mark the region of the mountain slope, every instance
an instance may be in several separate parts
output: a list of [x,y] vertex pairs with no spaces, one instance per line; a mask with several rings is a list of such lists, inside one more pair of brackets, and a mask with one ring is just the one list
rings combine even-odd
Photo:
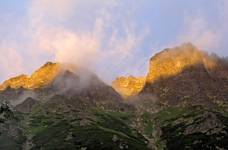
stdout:
[[[1,91],[0,95],[1,101],[6,101],[11,104],[13,110],[16,118],[14,122],[5,123],[5,126],[15,126],[16,129],[21,129],[20,131],[24,136],[19,137],[23,139],[18,143],[16,143],[17,149],[43,149],[47,150],[60,149],[105,149],[111,149],[115,150],[122,149],[148,149],[146,144],[147,140],[130,125],[131,124],[130,113],[134,111],[133,107],[124,103],[120,95],[114,90],[103,82],[94,74],[84,69],[80,69],[75,70],[71,67],[70,69],[60,68],[56,72],[56,65],[61,66],[60,64],[48,63],[33,74],[33,77],[29,78],[29,83],[33,78],[34,83],[21,84],[24,82],[18,83],[22,80],[14,81],[15,78],[8,80],[9,87]],[[13,142],[14,138],[7,139],[9,137],[13,137],[15,133],[8,133],[5,135],[0,135],[0,143],[3,143],[8,140]],[[27,85],[36,85],[35,88],[27,88]],[[4,149],[11,149],[10,145],[5,145]],[[48,75],[49,73],[53,73],[53,75]],[[21,87],[18,85],[24,85]]]
[[[154,95],[159,102],[166,105],[167,104],[176,105],[181,104],[185,105],[190,104],[199,104],[204,103],[208,105],[215,103],[222,103],[227,101],[228,97],[227,90],[228,92],[228,70],[227,63],[219,57],[215,57],[211,56],[205,52],[198,49],[191,44],[183,44],[183,45],[165,50],[157,54],[150,59],[149,71],[146,77],[145,83],[141,82],[132,82],[126,86],[126,80],[117,80],[113,82],[113,86],[117,91],[123,95],[127,95],[130,97],[135,95],[139,96],[148,95]],[[142,88],[136,92],[128,94],[132,88],[134,89],[135,85]]]
[[32,98],[44,103],[52,99],[52,97],[62,96],[65,99],[76,99],[75,103],[76,102],[81,99],[83,99],[83,103],[89,103],[95,105],[102,105],[105,107],[122,108],[118,106],[121,103],[122,99],[111,87],[107,85],[103,82],[94,74],[85,69],[74,67],[76,66],[71,65],[52,63],[49,62],[36,71],[29,77],[18,77],[12,78],[4,82],[1,87],[4,87],[0,93],[0,100],[4,101],[8,101],[14,106],[18,105],[28,98]]
[[180,46],[172,49],[165,50],[165,51],[158,54],[151,59],[150,64],[150,70],[147,76],[147,82],[141,94],[150,93],[154,93],[162,103],[167,104],[176,105],[181,104],[185,105],[204,104],[210,105],[214,103],[218,104],[220,103],[227,102],[228,98],[228,81],[227,74],[228,76],[228,71],[219,58],[215,58],[200,50],[190,44]]
[[218,108],[213,109],[202,106],[195,106],[193,107],[169,107],[155,114],[153,119],[156,123],[156,127],[158,132],[156,132],[157,144],[161,144],[164,149],[174,150],[178,149],[191,150],[200,149],[204,150],[219,149],[227,149],[228,147],[227,141],[228,135],[228,120],[227,111],[224,111],[224,108],[216,107]]
[[[137,119],[134,124],[149,141],[149,147],[152,149],[166,149],[170,150],[185,149],[190,150],[201,149],[205,150],[214,149],[227,149],[228,123],[227,109],[228,99],[228,64],[226,60],[215,55],[210,55],[205,52],[198,49],[191,44],[184,44],[177,47],[167,49],[157,54],[150,59],[150,65],[148,74],[147,74],[145,83],[141,84],[142,89],[132,95],[128,95],[127,100],[133,104],[136,109]],[[131,84],[124,84],[129,82],[127,78],[122,77],[124,80],[117,79],[114,83],[113,87],[120,93],[124,95],[128,94],[131,89],[138,85],[132,81]],[[117,81],[118,86],[115,85]]]

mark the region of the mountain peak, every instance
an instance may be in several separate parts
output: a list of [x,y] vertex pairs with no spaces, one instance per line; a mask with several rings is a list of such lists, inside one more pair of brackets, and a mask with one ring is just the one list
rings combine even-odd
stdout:
[[171,48],[166,49],[152,57],[150,61],[150,65],[149,72],[147,76],[147,82],[153,82],[163,78],[167,78],[173,76],[174,76],[180,73],[184,70],[190,67],[195,67],[199,65],[203,65],[206,70],[208,70],[212,69],[217,66],[217,63],[215,59],[211,57],[205,52],[198,49],[193,45],[191,43],[187,43],[177,47]]
[[177,47],[164,49],[164,50],[156,54],[150,59],[149,66],[149,71],[146,77],[134,78],[136,77],[122,77],[118,78],[114,81],[113,82],[113,88],[118,92],[124,97],[130,97],[136,95],[142,91],[144,87],[147,83],[153,83],[162,79],[166,79],[177,75],[180,74],[187,69],[192,68],[200,68],[209,72],[218,66],[218,60],[215,58],[209,55],[205,52],[196,48],[193,44],[189,43],[185,43],[187,44],[181,44],[183,45]]
[[132,96],[136,95],[143,89],[146,79],[145,77],[136,77],[131,76],[127,77],[120,77],[118,78],[114,81],[112,83],[113,88],[121,95],[126,98]]
[[4,84],[0,85],[0,90],[2,90],[2,91],[9,87],[15,89],[21,88],[30,89],[35,89],[46,86],[50,83],[56,78],[63,68],[61,64],[57,63],[47,62],[47,63],[37,70],[30,76],[24,75],[20,75],[9,79],[2,83]]

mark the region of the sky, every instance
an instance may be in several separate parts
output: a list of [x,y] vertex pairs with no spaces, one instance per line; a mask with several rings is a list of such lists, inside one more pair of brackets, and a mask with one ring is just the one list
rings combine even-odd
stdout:
[[30,74],[35,70],[48,61],[67,63],[72,63],[90,69],[106,82],[109,83],[118,76],[127,75],[141,76],[147,74],[149,59],[156,53],[165,48],[177,46],[183,43],[190,42],[199,48],[210,53],[213,52],[221,56],[228,56],[228,42],[225,40],[228,39],[228,0],[9,0],[5,1],[1,0],[0,6],[0,81],[19,74]]

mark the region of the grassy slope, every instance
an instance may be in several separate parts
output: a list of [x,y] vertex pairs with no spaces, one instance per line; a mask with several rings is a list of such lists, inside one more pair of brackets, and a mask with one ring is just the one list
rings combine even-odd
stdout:
[[218,108],[209,110],[200,106],[187,108],[176,107],[168,108],[162,111],[155,115],[155,119],[162,132],[160,136],[160,143],[166,143],[166,149],[175,150],[182,149],[214,149],[221,148],[228,149],[228,121],[227,112],[222,109]]
[[[158,149],[168,149],[172,150],[185,149],[212,149],[221,148],[228,149],[227,145],[228,141],[228,113],[225,106],[212,109],[207,109],[201,106],[200,106],[186,108],[182,107],[171,107],[165,108],[161,111],[155,114],[151,114],[147,112],[143,113],[140,117],[140,124],[137,128],[133,128],[134,120],[135,115],[125,112],[109,112],[97,109],[89,112],[81,116],[78,112],[74,114],[63,112],[51,113],[39,107],[30,114],[28,115],[16,115],[17,120],[13,120],[5,122],[4,129],[8,129],[9,125],[14,125],[15,130],[23,128],[24,133],[29,137],[32,143],[31,148],[35,150],[43,149],[46,150],[68,150],[83,149],[92,150],[97,149],[102,150],[117,150],[122,149],[141,150],[148,149],[147,145],[150,139],[154,140],[154,148]],[[18,150],[22,149],[22,143],[25,142],[25,138],[21,132],[16,137],[10,136],[5,131],[0,136],[0,149],[9,150]]]
[[113,150],[124,149],[141,150],[148,149],[146,144],[147,140],[134,129],[130,125],[130,117],[128,113],[118,112],[110,112],[98,111],[96,110],[91,116],[87,116],[87,120],[83,120],[76,116],[76,114],[74,118],[70,117],[69,118],[64,115],[49,114],[39,113],[41,114],[36,113],[30,117],[31,120],[26,132],[34,137],[32,139],[34,145],[32,149],[38,149],[42,148],[46,150],[62,149],[66,150],[86,148],[87,150],[91,150],[96,149],[103,150],[101,149],[108,150],[106,149]]

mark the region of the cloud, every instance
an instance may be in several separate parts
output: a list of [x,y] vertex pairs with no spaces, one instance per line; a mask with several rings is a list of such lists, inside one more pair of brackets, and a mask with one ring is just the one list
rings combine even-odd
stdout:
[[61,20],[62,19],[66,19],[72,15],[73,13],[74,8],[78,1],[76,0],[57,0],[53,1],[47,0],[31,0],[31,4],[29,10],[29,16],[30,14],[32,18],[33,16],[33,20],[40,21],[39,19],[47,19],[56,18]]
[[16,49],[11,48],[7,47],[3,48],[2,46],[0,49],[0,64],[1,76],[4,78],[11,76],[14,76],[19,74],[24,71],[25,71],[23,65],[23,59]]
[[[48,53],[54,56],[55,61],[66,63],[73,63],[79,66],[85,67],[95,72],[103,78],[106,82],[111,82],[115,73],[111,71],[127,70],[133,60],[134,54],[146,35],[144,30],[137,32],[132,21],[129,19],[131,15],[128,13],[118,13],[118,11],[123,9],[121,5],[123,2],[98,0],[98,1],[91,0],[91,3],[75,0],[59,0],[53,4],[46,0],[39,0],[41,1],[33,0],[29,9],[30,33],[34,47],[33,49],[40,55],[44,53]],[[68,27],[65,23],[73,22],[72,17],[76,22],[81,22],[82,26],[78,25],[77,28]],[[106,67],[111,68],[108,73],[103,73],[107,71]],[[130,63],[127,65],[122,65],[123,62]],[[90,13],[85,12],[90,8]],[[84,18],[89,19],[85,21],[82,19]],[[46,19],[51,16],[51,20]],[[120,69],[115,70],[116,66]],[[124,12],[127,12],[124,7]],[[82,11],[81,8],[85,8]],[[79,8],[80,12],[77,11]]]
[[187,19],[186,19],[184,24],[185,28],[183,32],[178,36],[178,41],[181,43],[190,42],[197,46],[197,47],[205,50],[209,50],[213,49],[218,48],[219,44],[220,44],[221,36],[219,32],[215,29],[211,28],[206,20],[205,20],[201,17],[191,17]]
[[228,45],[226,40],[227,38],[228,32],[227,28],[228,24],[228,1],[224,0],[219,0],[221,1],[216,2],[214,8],[215,6],[216,13],[214,10],[213,15],[215,16],[209,16],[203,15],[203,13],[192,14],[188,14],[188,13],[184,16],[184,20],[183,29],[177,36],[177,40],[173,42],[172,46],[182,44],[180,43],[190,42],[192,43],[201,49],[205,50],[209,52],[214,52],[220,55],[220,56],[224,56],[228,55],[227,50]]
[[93,66],[94,68],[93,64],[97,62],[96,61],[98,58],[100,53],[99,48],[100,43],[99,39],[97,39],[96,35],[93,35],[93,33],[88,33],[76,34],[66,31],[62,31],[60,36],[62,37],[55,39],[57,41],[52,41],[54,42],[53,47],[55,50],[55,57],[56,61],[66,63],[73,63],[77,65],[79,65],[83,67],[87,67],[87,68]]

